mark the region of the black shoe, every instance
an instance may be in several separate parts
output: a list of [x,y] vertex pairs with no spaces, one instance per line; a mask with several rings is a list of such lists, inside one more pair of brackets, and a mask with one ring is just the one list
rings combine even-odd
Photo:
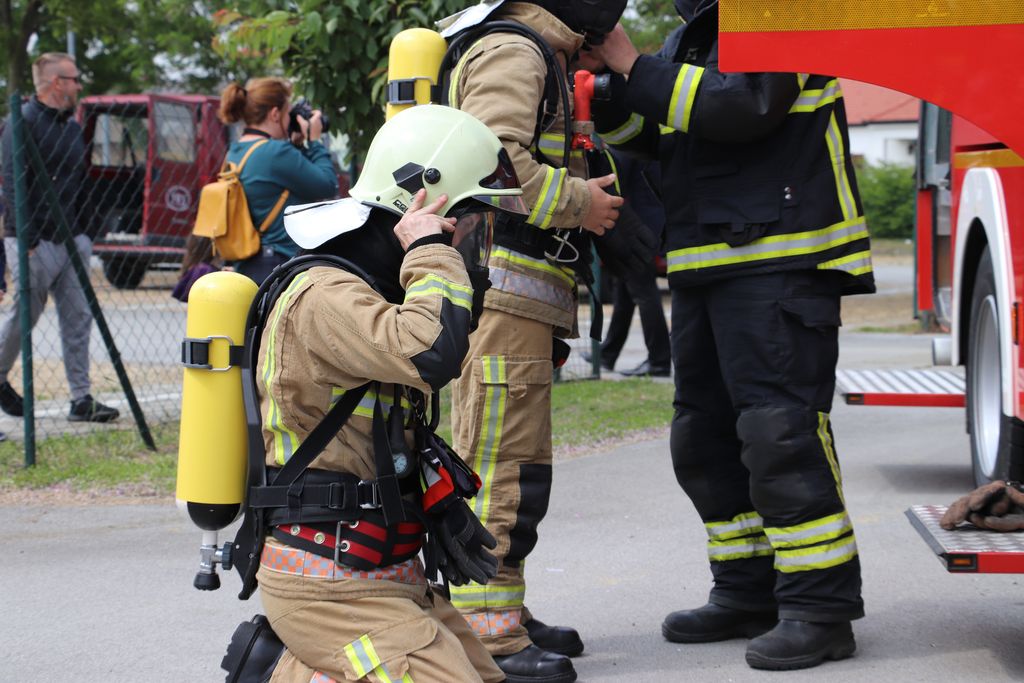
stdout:
[[839,660],[849,657],[854,653],[856,646],[850,622],[811,622],[783,619],[770,631],[752,640],[747,646],[746,661],[753,669],[788,670],[814,667],[826,660]]
[[98,402],[88,393],[86,396],[80,399],[72,401],[68,417],[68,420],[74,422],[109,422],[118,418],[120,413],[117,409],[105,405]]
[[535,645],[530,645],[525,649],[512,655],[494,656],[494,661],[505,674],[507,683],[571,683],[578,678],[571,661],[568,657],[541,649]]
[[0,408],[9,415],[17,417],[22,417],[24,413],[22,398],[8,381],[4,381],[0,386]]
[[621,371],[621,375],[632,377],[644,377],[648,376],[655,377],[669,377],[671,373],[671,369],[669,365],[652,365],[649,361],[645,361],[635,368]]
[[[613,361],[609,362],[602,357],[600,361],[600,366],[601,368],[610,372],[614,372],[614,368],[615,362]],[[584,362],[589,364],[592,363],[592,354],[587,351],[581,351],[581,357]]]
[[584,645],[577,631],[571,627],[549,626],[536,619],[532,619],[522,624],[526,629],[533,644],[547,651],[571,657],[579,656],[584,651]]
[[698,643],[713,642],[735,638],[751,638],[767,632],[777,623],[775,613],[753,612],[734,609],[709,603],[697,609],[677,611],[669,614],[662,625],[663,636],[671,642],[690,643]]

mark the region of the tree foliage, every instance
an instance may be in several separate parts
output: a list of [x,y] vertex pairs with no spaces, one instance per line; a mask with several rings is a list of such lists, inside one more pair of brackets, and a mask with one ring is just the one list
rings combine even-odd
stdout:
[[915,217],[915,189],[914,170],[912,166],[883,163],[878,165],[866,165],[857,169],[857,179],[867,221],[872,235],[882,237],[908,238],[912,235]]
[[681,20],[672,0],[634,0],[631,4],[634,11],[626,13],[623,19],[623,23],[637,49],[645,53],[652,53],[659,49],[670,32],[681,24]]
[[[258,59],[271,66],[281,65],[285,73],[296,82],[297,90],[332,117],[332,129],[349,135],[351,149],[358,154],[366,149],[373,133],[383,122],[388,49],[392,38],[403,29],[415,27],[433,28],[433,22],[468,6],[467,0],[294,0],[290,2],[275,0],[241,0],[236,10],[219,12],[215,19],[221,31],[215,43],[217,49],[227,60]],[[249,76],[262,75],[251,71]]]
[[66,51],[68,31],[74,31],[78,66],[87,79],[86,94],[159,90],[213,92],[223,81],[234,76],[240,63],[227,64],[211,49],[216,30],[211,18],[218,0],[0,0],[0,14],[5,30],[0,33],[0,58],[3,62],[0,73],[7,91],[32,92],[30,65],[35,56],[47,51]]

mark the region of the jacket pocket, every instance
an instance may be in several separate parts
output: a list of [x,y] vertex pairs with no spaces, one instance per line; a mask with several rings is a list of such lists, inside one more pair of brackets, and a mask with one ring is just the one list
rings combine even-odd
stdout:
[[410,655],[431,645],[436,639],[438,631],[436,621],[425,616],[405,623],[391,625],[384,629],[366,634],[344,646],[342,656],[341,666],[349,680],[364,680],[376,682],[402,681],[410,669],[409,659]]
[[741,189],[726,196],[704,196],[697,201],[697,219],[703,228],[711,231],[714,237],[733,247],[747,244],[765,235],[771,225],[777,224],[780,218],[783,195],[779,188],[772,186]]

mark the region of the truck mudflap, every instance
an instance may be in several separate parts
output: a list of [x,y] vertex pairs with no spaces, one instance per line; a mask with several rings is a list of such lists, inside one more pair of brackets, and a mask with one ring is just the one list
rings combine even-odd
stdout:
[[948,507],[941,505],[915,505],[904,512],[912,524],[949,572],[954,573],[1024,573],[1024,531],[1004,533],[978,529],[970,525],[949,531],[941,528],[938,523]]
[[859,370],[841,369],[836,372],[836,390],[847,404],[924,407],[965,407],[965,380],[960,369],[946,368],[941,369],[897,369]]

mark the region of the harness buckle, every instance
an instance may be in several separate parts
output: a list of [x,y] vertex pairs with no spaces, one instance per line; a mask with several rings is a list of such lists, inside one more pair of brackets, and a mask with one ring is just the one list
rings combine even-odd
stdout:
[[[377,482],[373,481],[360,481],[357,486],[359,507],[363,509],[378,509],[382,507],[382,499]],[[370,500],[365,500],[367,494]]]
[[350,547],[350,541],[341,539],[342,526],[355,526],[343,520],[337,522],[336,527],[334,551],[334,555],[333,557],[335,565],[338,566],[343,564],[340,559],[341,554],[347,552]]

